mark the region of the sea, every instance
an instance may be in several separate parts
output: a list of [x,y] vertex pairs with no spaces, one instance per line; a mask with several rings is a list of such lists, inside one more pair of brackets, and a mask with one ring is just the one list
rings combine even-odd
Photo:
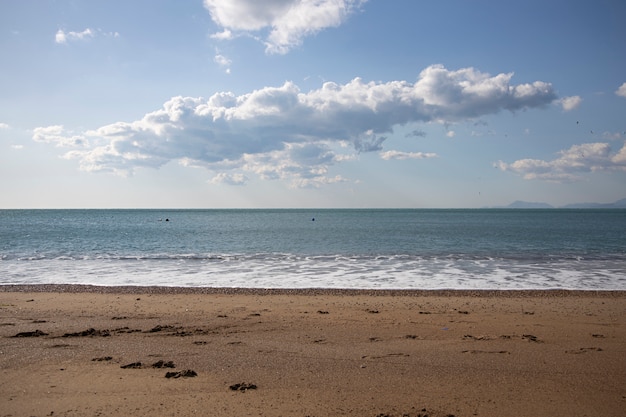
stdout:
[[191,210],[139,209],[57,210],[0,210],[0,284],[85,284],[101,286],[153,286],[293,289],[314,288],[343,289],[476,289],[498,290],[537,289],[626,290],[626,209],[197,209]]

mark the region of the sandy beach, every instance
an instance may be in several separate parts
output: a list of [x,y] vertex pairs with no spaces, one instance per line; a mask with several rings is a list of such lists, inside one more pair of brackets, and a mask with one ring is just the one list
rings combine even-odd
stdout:
[[447,417],[488,416],[624,416],[626,408],[626,292],[536,291],[355,291],[326,290],[251,290],[131,287],[43,286],[0,286],[0,417],[9,416],[416,416]]

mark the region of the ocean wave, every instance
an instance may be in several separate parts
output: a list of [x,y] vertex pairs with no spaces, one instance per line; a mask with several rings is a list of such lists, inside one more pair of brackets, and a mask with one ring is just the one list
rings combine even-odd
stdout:
[[0,284],[49,283],[73,283],[103,285],[144,285],[267,288],[296,288],[423,289],[544,289],[548,288],[609,290],[626,289],[626,258],[615,255],[595,258],[538,256],[517,259],[460,255],[436,256],[390,255],[302,255],[278,253],[259,253],[255,254],[171,254],[124,256],[103,255],[75,258],[62,256],[51,259],[41,258],[6,260],[0,261]]
[[301,262],[305,261],[318,262],[376,262],[382,264],[396,262],[443,262],[448,261],[455,262],[459,261],[514,262],[535,262],[539,263],[605,261],[626,262],[626,253],[589,253],[585,254],[573,253],[517,252],[497,255],[470,254],[466,253],[418,254],[328,254],[309,255],[288,253],[225,253],[221,254],[187,253],[176,254],[168,253],[153,253],[119,254],[107,253],[85,254],[66,254],[44,253],[21,255],[2,254],[0,261],[20,261],[24,262],[33,261],[85,261],[96,260],[119,261],[189,261],[212,262],[238,262],[255,261],[278,262],[288,261]]

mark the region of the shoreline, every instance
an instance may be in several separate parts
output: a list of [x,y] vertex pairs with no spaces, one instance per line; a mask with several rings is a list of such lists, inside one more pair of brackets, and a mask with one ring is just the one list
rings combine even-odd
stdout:
[[220,294],[229,295],[290,295],[309,296],[313,295],[322,296],[387,296],[440,297],[444,296],[467,297],[579,297],[586,296],[626,298],[626,290],[590,290],[568,289],[434,289],[360,289],[338,288],[256,288],[234,287],[191,287],[169,286],[138,286],[134,285],[118,286],[103,286],[88,284],[0,284],[0,292],[27,292],[40,293],[44,292],[61,293],[133,294],[199,294],[216,295]]

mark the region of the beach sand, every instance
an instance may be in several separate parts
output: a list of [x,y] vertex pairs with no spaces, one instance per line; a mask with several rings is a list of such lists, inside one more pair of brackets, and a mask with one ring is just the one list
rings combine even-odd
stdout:
[[245,290],[131,287],[45,286],[0,286],[0,416],[429,416],[434,417],[501,416],[626,416],[626,292],[512,291],[365,291],[311,290]]

